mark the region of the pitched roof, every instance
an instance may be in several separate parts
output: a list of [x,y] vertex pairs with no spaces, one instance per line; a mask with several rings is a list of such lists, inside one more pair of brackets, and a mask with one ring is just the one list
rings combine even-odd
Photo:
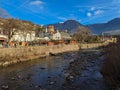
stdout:
[[70,34],[66,32],[60,32],[61,34],[61,36],[70,37]]
[[2,40],[6,41],[7,39],[3,37],[0,37],[0,40]]

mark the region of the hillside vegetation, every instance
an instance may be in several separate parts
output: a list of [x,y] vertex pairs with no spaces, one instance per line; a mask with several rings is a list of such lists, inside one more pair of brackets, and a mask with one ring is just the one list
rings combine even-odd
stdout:
[[28,21],[15,19],[11,18],[8,19],[0,18],[0,29],[4,31],[3,32],[4,34],[8,34],[11,32],[9,31],[16,30],[22,30],[26,31],[35,30],[39,28],[40,26]]

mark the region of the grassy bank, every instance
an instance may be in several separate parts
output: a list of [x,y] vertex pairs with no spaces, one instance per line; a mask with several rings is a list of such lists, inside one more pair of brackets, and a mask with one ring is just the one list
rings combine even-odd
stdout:
[[103,43],[99,44],[82,44],[81,46],[77,44],[67,44],[69,45],[62,44],[58,45],[46,46],[33,46],[25,47],[9,48],[0,48],[0,66],[4,66],[11,65],[11,64],[20,62],[25,61],[36,59],[42,57],[49,56],[50,53],[55,54],[66,52],[72,51],[76,51],[80,49],[84,49],[93,48],[106,45],[106,43]]
[[20,47],[16,48],[1,48],[0,51],[1,52],[0,55],[0,66],[6,66],[11,64],[20,62],[25,61],[36,59],[42,57],[50,56],[49,55],[50,53],[55,54],[66,52],[72,51],[76,51],[79,50],[79,46],[77,45],[56,45],[52,46],[40,46],[28,47],[24,47],[18,48]]
[[47,47],[45,46],[38,46],[40,47],[37,46],[35,47],[28,47],[14,48],[1,48],[0,51],[1,52],[0,55],[0,66],[6,66],[10,64],[19,62],[24,61],[31,60],[36,58],[43,57],[47,55],[48,55],[47,52]]
[[106,60],[105,61],[102,69],[102,73],[107,82],[109,83],[112,88],[112,89],[116,89],[120,88],[120,38],[119,38],[117,43],[115,44],[110,44],[108,47],[107,45],[107,49],[105,51],[106,56]]

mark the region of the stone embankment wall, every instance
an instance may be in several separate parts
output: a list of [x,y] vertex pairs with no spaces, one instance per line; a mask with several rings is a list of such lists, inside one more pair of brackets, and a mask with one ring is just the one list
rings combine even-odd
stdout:
[[90,43],[86,44],[88,43],[84,44],[79,44],[80,49],[86,49],[97,48],[103,46],[105,46],[109,44],[109,42],[105,42],[103,43]]
[[25,61],[37,59],[37,58],[49,56],[50,54],[54,54],[52,55],[65,52],[74,51],[78,51],[79,49],[83,49],[96,48],[102,46],[110,44],[108,43],[92,43],[90,44],[79,44],[79,45],[77,44],[61,45],[44,46],[39,46],[29,47],[13,48],[0,48],[0,66],[6,66],[16,63]]
[[61,45],[45,46],[39,46],[29,47],[13,48],[1,48],[0,51],[0,66],[7,66],[11,64],[25,61],[36,59],[42,57],[50,56],[49,55],[50,53],[55,54],[66,52],[72,51],[76,51],[79,50],[79,46],[77,44],[75,45]]
[[79,45],[77,44],[73,45],[61,45],[51,46],[53,47],[49,46],[49,53],[53,53],[54,54],[66,52],[73,51],[78,51],[79,49]]

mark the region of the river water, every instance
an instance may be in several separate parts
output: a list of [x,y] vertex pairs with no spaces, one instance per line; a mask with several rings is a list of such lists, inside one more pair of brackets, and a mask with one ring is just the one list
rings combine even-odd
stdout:
[[11,90],[61,90],[61,85],[63,84],[65,77],[63,75],[63,70],[68,67],[69,63],[75,56],[77,52],[69,52],[71,53],[60,54],[62,55],[48,57],[39,59],[26,62],[24,62],[4,68],[0,68],[0,90],[4,89]]
[[[0,68],[0,90],[64,90],[62,89],[67,90],[110,90],[109,86],[106,83],[103,79],[102,75],[100,72],[100,70],[104,61],[104,57],[100,57],[100,55],[97,59],[93,58],[86,60],[88,56],[92,55],[99,55],[99,52],[96,51],[92,52],[85,51],[86,53],[79,51],[81,52],[74,52],[64,53],[56,56],[52,56],[35,60],[33,60],[26,62],[22,62],[18,64],[15,64],[5,68]],[[81,71],[81,75],[73,80],[72,79],[72,84],[67,86],[64,86],[66,81],[66,72],[69,66],[70,66],[70,62],[73,62],[76,58],[77,56],[79,61],[80,59],[80,62],[86,61],[89,63],[85,65],[86,68]],[[84,58],[79,58],[81,57],[86,57]],[[65,87],[67,88],[63,88],[63,86]],[[79,67],[78,69],[80,69]]]

